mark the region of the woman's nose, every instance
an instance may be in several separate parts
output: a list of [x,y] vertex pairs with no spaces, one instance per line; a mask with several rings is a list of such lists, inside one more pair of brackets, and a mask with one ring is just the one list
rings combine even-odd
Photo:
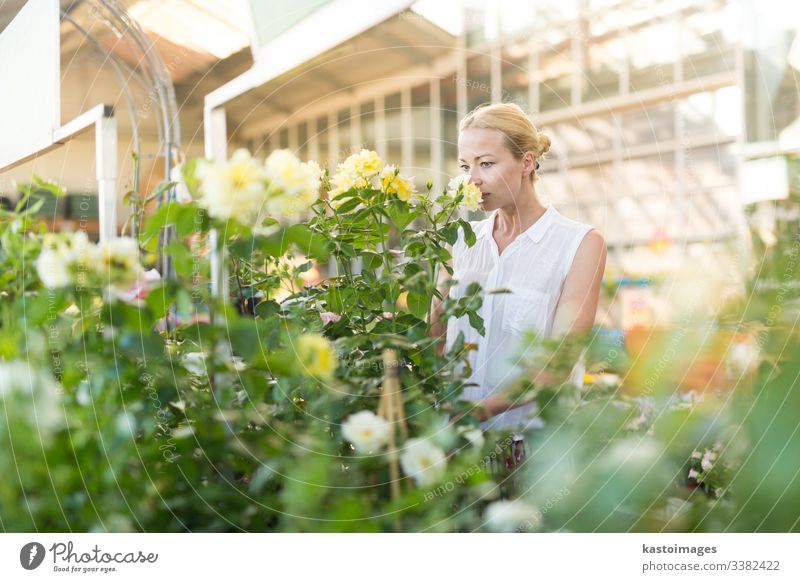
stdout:
[[470,171],[470,182],[478,186],[483,182],[477,172],[473,170],[474,171]]

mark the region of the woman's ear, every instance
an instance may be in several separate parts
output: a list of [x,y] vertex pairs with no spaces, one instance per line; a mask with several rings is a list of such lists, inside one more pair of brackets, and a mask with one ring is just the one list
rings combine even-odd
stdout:
[[535,172],[536,160],[533,152],[529,151],[524,154],[522,159],[523,167],[523,172],[525,177],[529,177]]

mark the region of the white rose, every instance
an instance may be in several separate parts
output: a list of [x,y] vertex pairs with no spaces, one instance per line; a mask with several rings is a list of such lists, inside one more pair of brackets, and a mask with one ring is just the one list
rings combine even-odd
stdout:
[[105,242],[98,246],[98,257],[93,269],[102,281],[110,286],[113,295],[129,291],[131,287],[142,279],[144,274],[140,262],[138,243],[135,239],[128,237],[118,237]]
[[743,341],[737,341],[731,346],[726,355],[726,367],[729,377],[733,379],[738,379],[757,370],[761,357],[759,346],[755,338],[752,336]]
[[224,220],[234,218],[244,224],[252,225],[256,223],[266,197],[263,167],[243,148],[235,151],[230,160],[222,163],[203,162],[198,165],[196,173],[201,183],[201,195],[200,204],[207,209],[212,217]]
[[401,466],[405,474],[415,479],[418,485],[423,486],[432,485],[440,481],[444,474],[446,467],[446,458],[443,450],[431,443],[429,439],[413,438],[407,441],[400,459]]
[[495,532],[508,533],[519,531],[537,531],[541,526],[541,514],[537,508],[520,500],[507,501],[507,500],[492,502],[486,509],[485,513],[486,527]]
[[43,439],[47,439],[59,428],[63,425],[64,418],[61,406],[60,387],[48,372],[31,367],[28,363],[20,361],[0,362],[0,409],[3,409],[0,418],[25,423],[30,427],[35,428]]
[[58,288],[66,286],[71,283],[71,277],[68,269],[68,265],[63,256],[56,251],[49,249],[43,249],[36,261],[36,267],[39,278],[44,286],[50,288]]
[[388,443],[391,427],[386,420],[370,411],[365,410],[351,415],[346,419],[342,426],[342,436],[354,446],[358,452],[366,454],[372,453],[381,449]]

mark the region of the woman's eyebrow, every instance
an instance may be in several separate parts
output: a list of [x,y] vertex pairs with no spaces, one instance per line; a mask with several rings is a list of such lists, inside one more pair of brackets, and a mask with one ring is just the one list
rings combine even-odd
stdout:
[[[474,158],[476,160],[486,156],[490,156],[493,155],[489,153],[485,153],[479,155]],[[459,161],[467,161],[462,158],[459,158]]]

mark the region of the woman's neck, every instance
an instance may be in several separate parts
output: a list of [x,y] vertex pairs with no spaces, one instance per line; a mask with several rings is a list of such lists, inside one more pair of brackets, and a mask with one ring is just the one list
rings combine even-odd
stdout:
[[530,227],[545,213],[546,209],[540,202],[534,191],[532,190],[527,193],[520,196],[515,203],[507,207],[502,207],[498,209],[497,218],[494,224],[494,233],[506,238],[515,238]]

